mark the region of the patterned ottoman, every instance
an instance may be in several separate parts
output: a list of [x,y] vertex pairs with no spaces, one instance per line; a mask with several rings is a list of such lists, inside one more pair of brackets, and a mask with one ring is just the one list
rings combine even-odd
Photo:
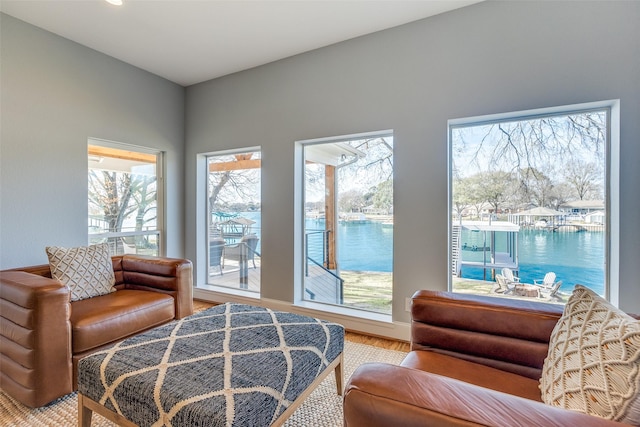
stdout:
[[344,343],[344,329],[341,325],[291,313],[280,312],[248,305],[227,303],[157,328],[125,340],[110,348],[81,359],[78,368],[79,426],[90,426],[92,410],[123,426],[258,426],[281,425],[310,393],[334,369],[339,394],[342,394],[342,355]]

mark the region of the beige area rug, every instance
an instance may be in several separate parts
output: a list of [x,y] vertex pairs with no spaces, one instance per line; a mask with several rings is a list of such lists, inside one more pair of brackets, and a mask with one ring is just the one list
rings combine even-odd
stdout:
[[[16,427],[77,427],[77,397],[75,393],[62,397],[46,407],[35,409],[29,408],[15,401],[0,390],[0,425]],[[342,408],[342,397],[336,394],[335,376],[331,373],[303,403],[285,423],[285,427],[343,427]],[[345,385],[347,380],[359,365],[369,362],[385,362],[399,365],[406,353],[353,342],[345,341]],[[94,413],[92,427],[111,427],[115,425],[99,415]]]

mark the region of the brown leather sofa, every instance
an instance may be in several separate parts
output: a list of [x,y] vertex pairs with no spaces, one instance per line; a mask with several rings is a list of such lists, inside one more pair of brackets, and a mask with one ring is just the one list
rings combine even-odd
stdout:
[[552,331],[563,311],[563,306],[521,300],[486,297],[430,291],[419,291],[412,298],[412,335],[411,350],[400,366],[378,363],[365,364],[359,367],[350,378],[344,394],[344,427],[433,426],[582,426],[619,426],[623,424],[543,404],[538,386]]
[[75,390],[77,386],[76,370],[79,359],[123,339],[146,330],[193,313],[192,286],[192,265],[189,260],[128,255],[112,257],[117,291],[97,297],[71,302],[69,289],[59,281],[52,279],[48,264],[0,271],[0,388],[15,399],[31,407],[39,407]]

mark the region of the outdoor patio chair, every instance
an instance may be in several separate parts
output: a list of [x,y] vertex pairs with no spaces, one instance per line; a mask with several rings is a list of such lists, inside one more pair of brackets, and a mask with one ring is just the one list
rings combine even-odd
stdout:
[[225,259],[240,261],[241,257],[246,257],[247,264],[250,260],[253,264],[253,267],[256,268],[255,259],[255,255],[261,255],[256,250],[258,241],[259,239],[256,234],[248,234],[243,236],[238,244],[232,245],[227,245],[224,252],[224,256],[222,262],[224,268]]
[[562,283],[561,279],[560,281],[556,282],[549,288],[542,288],[540,289],[540,293],[541,297],[551,298],[556,296],[557,293],[562,284]]
[[224,250],[225,244],[225,240],[221,238],[211,238],[209,245],[209,268],[218,267],[220,275],[223,275],[222,256]]
[[513,272],[510,268],[503,268],[502,271],[502,275],[506,280],[509,284],[513,284],[518,283],[520,282],[520,278],[515,276]]
[[500,293],[506,294],[513,291],[515,287],[515,284],[510,284],[503,275],[499,274],[495,275],[497,285],[498,285],[496,289],[495,288],[495,292]]
[[554,286],[556,275],[554,272],[548,272],[544,277],[542,280],[538,279],[534,281],[534,285],[540,286],[543,288],[550,288]]
[[247,246],[247,259],[253,263],[254,270],[256,267],[255,263],[255,259],[257,244],[259,239],[256,234],[247,234],[241,239],[241,243],[245,243]]

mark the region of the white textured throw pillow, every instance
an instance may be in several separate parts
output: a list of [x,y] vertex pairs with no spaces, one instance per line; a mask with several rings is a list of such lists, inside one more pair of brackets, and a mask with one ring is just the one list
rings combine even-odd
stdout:
[[48,256],[52,277],[64,283],[71,290],[71,302],[107,294],[115,291],[115,278],[108,243],[85,247],[68,248],[58,247],[47,247],[46,252]]
[[580,285],[576,285],[572,295],[569,299],[562,316],[552,332],[548,355],[544,362],[540,384],[543,401],[548,404],[634,425],[640,425],[640,322],[613,306],[591,290]]

